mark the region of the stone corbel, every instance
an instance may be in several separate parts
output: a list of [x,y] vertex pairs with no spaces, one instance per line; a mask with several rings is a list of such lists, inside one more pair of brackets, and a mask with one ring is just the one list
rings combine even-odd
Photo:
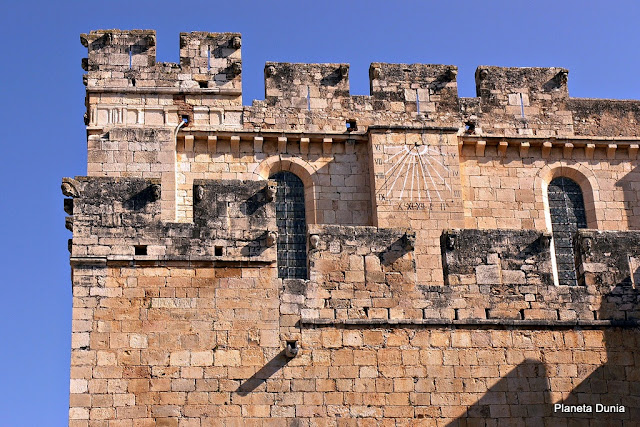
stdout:
[[564,144],[563,149],[563,158],[567,159],[571,157],[574,146],[572,143],[568,143],[568,142]]
[[263,137],[259,136],[255,136],[254,139],[254,151],[257,152],[262,152],[263,146]]
[[588,159],[593,159],[595,148],[595,144],[587,144],[585,147],[585,157]]
[[278,152],[281,153],[286,153],[287,145],[287,137],[285,136],[280,136],[282,137],[278,137]]
[[330,154],[331,152],[332,145],[333,139],[331,138],[323,138],[323,154]]
[[506,141],[500,141],[497,148],[498,154],[499,155],[504,157],[506,154],[506,153],[508,146],[508,142]]
[[80,195],[79,187],[80,189],[80,184],[77,180],[70,178],[63,178],[61,188],[62,192],[65,196],[74,198]]
[[306,137],[304,137],[300,139],[300,150],[301,154],[307,154],[309,151],[309,147],[310,139]]
[[230,137],[230,144],[232,153],[237,154],[239,154],[240,148],[240,136],[235,135]]
[[210,154],[213,154],[217,152],[217,136],[213,135],[209,135],[207,138],[207,143],[208,147],[207,148]]

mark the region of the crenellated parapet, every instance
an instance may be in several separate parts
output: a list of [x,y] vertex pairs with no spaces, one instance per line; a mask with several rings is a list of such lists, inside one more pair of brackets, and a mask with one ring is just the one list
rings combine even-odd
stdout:
[[185,118],[191,126],[203,129],[241,128],[251,131],[269,130],[331,132],[365,131],[370,125],[455,127],[469,136],[564,138],[586,135],[599,135],[605,137],[637,136],[640,102],[569,98],[567,69],[561,68],[517,68],[481,66],[475,72],[477,97],[459,99],[457,87],[457,67],[452,65],[372,63],[369,71],[370,95],[351,95],[349,91],[349,65],[344,63],[320,64],[266,63],[264,71],[265,99],[243,108],[241,97],[241,37],[239,33],[190,32],[180,34],[180,63],[156,62],[156,35],[154,30],[97,30],[81,36],[81,41],[88,49],[88,57],[83,60],[87,90],[87,124],[91,130],[122,126],[160,126],[175,127]]
[[636,100],[622,100],[600,99],[578,98],[569,98],[567,102],[568,108],[572,112],[574,123],[574,131],[575,135],[597,135],[603,137],[640,137],[640,103]]
[[89,88],[98,87],[121,88],[176,88],[184,90],[195,89],[233,89],[240,90],[241,62],[240,48],[241,44],[240,33],[219,33],[197,32],[180,34],[180,63],[156,63],[156,34],[154,30],[100,30],[81,35],[81,42],[88,50],[88,57],[83,60],[83,67],[88,73],[86,81]]
[[441,236],[442,259],[446,285],[457,295],[464,295],[465,305],[476,308],[476,315],[481,314],[481,309],[486,310],[486,319],[493,320],[539,321],[589,324],[595,322],[605,324],[621,321],[636,325],[640,319],[640,314],[637,308],[640,303],[640,293],[636,285],[640,277],[640,233],[633,231],[619,231],[603,232],[595,230],[579,230],[574,244],[577,253],[576,264],[580,284],[576,286],[556,285],[553,279],[553,269],[551,249],[551,235],[533,230],[487,230],[466,229],[462,230],[446,230]]
[[76,177],[75,179],[65,178],[62,185],[63,193],[70,198],[65,200],[65,211],[69,214],[66,227],[73,232],[70,248],[72,260],[125,261],[151,262],[160,263],[170,261],[234,262],[275,262],[275,248],[272,235],[277,235],[274,200],[268,194],[268,181],[243,182],[231,180],[225,181],[199,180],[194,182],[194,223],[174,223],[162,221],[160,205],[161,193],[161,181],[156,179],[91,177]]
[[558,101],[568,98],[567,84],[568,80],[568,69],[553,67],[548,68],[528,67],[512,67],[480,66],[475,71],[476,93],[481,99],[484,105],[503,106],[516,104],[520,94],[532,104],[542,104],[548,101]]

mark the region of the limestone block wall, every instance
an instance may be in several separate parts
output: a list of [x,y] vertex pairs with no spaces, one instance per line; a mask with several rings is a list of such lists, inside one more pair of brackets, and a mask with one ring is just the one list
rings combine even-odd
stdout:
[[[580,233],[576,266],[581,286],[558,286],[554,284],[550,246],[551,235],[533,230],[480,230],[468,229],[448,230],[441,235],[442,269],[445,279],[444,285],[431,285],[417,270],[415,260],[415,233],[410,230],[363,227],[314,226],[310,228],[309,281],[284,282],[281,310],[311,325],[343,324],[354,325],[392,323],[425,325],[433,323],[503,325],[604,325],[616,320],[634,321],[640,295],[635,286],[640,267],[637,261],[640,254],[637,232],[611,233],[584,230]],[[587,246],[589,255],[582,252]]]
[[553,143],[541,141],[472,140],[464,143],[461,152],[461,170],[464,207],[465,227],[491,229],[497,228],[549,230],[550,224],[547,218],[548,206],[546,186],[554,177],[563,176],[571,178],[580,185],[584,198],[588,226],[595,229],[610,230],[638,229],[640,225],[637,220],[639,209],[636,187],[640,177],[633,144],[594,144],[583,141]]
[[362,138],[310,138],[298,135],[276,136],[231,135],[204,137],[196,133],[178,139],[176,172],[177,188],[176,200],[178,221],[191,221],[193,217],[192,202],[193,181],[197,179],[221,179],[264,180],[280,170],[290,170],[305,182],[305,198],[308,223],[356,225],[368,225],[372,223],[368,146]]
[[[111,263],[107,266],[79,266],[74,269],[74,297],[70,413],[70,426],[143,425],[278,425],[284,424],[313,425],[320,423],[364,425],[381,421],[441,426],[491,422],[528,425],[570,425],[583,417],[582,425],[599,425],[603,414],[553,414],[553,403],[625,405],[626,412],[606,414],[608,425],[633,425],[638,416],[640,393],[636,350],[640,340],[637,329],[592,326],[574,330],[551,325],[532,327],[373,324],[357,325],[304,325],[295,327],[297,333],[282,333],[279,287],[273,267],[226,267],[195,263],[188,267],[150,266]],[[301,349],[293,360],[282,353],[286,340],[296,339]]]
[[638,136],[640,130],[638,126],[640,115],[640,110],[636,101],[630,100],[611,100],[570,98],[567,103],[573,114],[574,120],[574,130],[576,134],[583,135],[597,135],[610,137],[629,136]]
[[588,289],[598,289],[603,296],[597,316],[602,319],[612,319],[620,321],[625,321],[638,318],[640,314],[638,311],[640,304],[638,289],[640,284],[640,235],[636,232],[613,232],[589,230],[580,230],[576,237],[575,246],[578,250],[578,271],[583,285]]
[[381,229],[373,227],[322,226],[310,228],[310,240],[312,247],[309,254],[310,280],[297,314],[304,318],[315,319],[378,319],[401,318],[422,318],[421,310],[425,305],[424,301],[416,300],[416,270],[414,257],[415,233],[407,230],[397,229]]
[[240,378],[249,379],[265,362],[279,353],[281,345],[278,327],[278,292],[273,268],[244,268],[195,263],[186,267],[132,265],[126,262],[119,264],[75,268],[74,273],[74,328],[72,350],[70,426],[132,425],[175,425],[187,423],[219,423],[226,419],[240,421],[245,417],[266,416],[263,405],[246,398],[242,406],[237,391]]
[[421,129],[417,128],[389,128],[382,127],[370,130],[372,198],[375,206],[374,224],[380,227],[405,227],[416,232],[415,258],[417,273],[423,283],[432,286],[443,285],[440,253],[440,235],[443,229],[463,227],[464,223],[458,144],[458,138],[454,129],[448,128]]
[[[640,341],[637,322],[640,294],[631,281],[630,257],[638,257],[639,233],[581,232],[579,240],[586,286],[549,293],[546,236],[534,231],[493,231],[463,230],[447,232],[442,239],[450,294],[431,292],[427,300],[440,296],[454,315],[446,319],[443,310],[429,318],[412,318],[413,312],[375,304],[393,302],[402,308],[417,295],[407,286],[420,286],[412,272],[411,251],[412,235],[408,231],[336,226],[312,228],[312,280],[277,280],[274,264],[227,262],[153,258],[115,259],[72,257],[74,296],[70,412],[70,426],[143,425],[315,424],[344,422],[359,425],[378,421],[443,426],[493,422],[528,425],[598,425],[604,415],[554,412],[554,405],[607,405],[607,425],[633,425],[639,414],[640,393],[636,349]],[[555,304],[567,308],[576,307],[585,294],[602,292],[599,307],[596,301],[596,319],[579,323],[544,316]],[[493,321],[473,318],[485,295],[500,309],[519,299],[531,304],[523,319],[508,320],[508,310],[491,309]],[[299,348],[296,358],[287,357],[283,348],[293,340]],[[81,200],[90,198],[90,188],[83,187]],[[469,302],[471,311],[457,304]],[[142,183],[131,179],[129,186]],[[615,412],[623,404],[625,412]]]

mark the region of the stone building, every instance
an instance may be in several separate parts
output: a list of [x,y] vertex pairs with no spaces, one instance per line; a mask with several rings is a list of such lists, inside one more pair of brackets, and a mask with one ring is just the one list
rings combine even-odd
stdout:
[[[268,62],[265,67],[265,99],[241,105],[241,36],[236,33],[181,33],[179,64],[155,62],[155,31],[100,30],[80,36],[89,56],[84,59],[88,161],[87,177],[63,178],[72,272],[73,312],[69,425],[110,427],[157,426],[201,427],[222,425],[355,426],[511,426],[638,425],[640,406],[640,164],[640,101],[570,98],[565,68],[477,68],[475,98],[458,97],[455,66],[373,63],[370,68],[370,96],[349,95],[349,64],[297,64]],[[578,407],[592,406],[592,412],[576,413]]]

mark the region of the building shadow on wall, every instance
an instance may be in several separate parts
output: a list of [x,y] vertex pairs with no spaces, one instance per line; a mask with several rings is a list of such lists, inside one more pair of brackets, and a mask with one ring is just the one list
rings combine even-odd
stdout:
[[545,365],[539,361],[531,359],[527,359],[512,370],[487,391],[485,395],[469,408],[465,414],[447,425],[447,427],[514,426],[524,425],[539,426],[544,426],[543,419],[551,414],[549,381]]
[[624,199],[624,208],[626,212],[629,230],[640,230],[640,166],[637,166],[616,183],[616,186],[622,188]]
[[[598,319],[619,319],[613,321],[614,326],[604,326],[604,343],[607,354],[607,361],[571,390],[563,400],[554,403],[551,397],[550,378],[571,380],[571,378],[556,376],[557,372],[548,369],[559,369],[558,365],[546,365],[537,360],[525,360],[488,390],[486,394],[473,405],[460,417],[448,424],[447,427],[506,426],[560,426],[573,427],[592,426],[623,427],[640,426],[640,338],[639,320],[640,304],[640,290],[632,286],[630,281],[624,280],[603,297]],[[591,407],[592,412],[562,412],[563,408]],[[578,374],[585,368],[584,363],[574,359],[567,364],[575,366]],[[620,412],[622,405],[625,412]]]
[[[632,285],[629,277],[604,296],[598,314],[600,319],[613,319],[611,323],[621,327],[607,327],[604,331],[604,343],[607,354],[607,361],[593,372],[572,390],[568,397],[559,403],[566,407],[587,405],[593,412],[573,413],[554,412],[554,420],[567,420],[567,426],[602,426],[613,427],[640,426],[640,354],[638,350],[640,346],[640,290]],[[619,412],[622,405],[625,412]]]

